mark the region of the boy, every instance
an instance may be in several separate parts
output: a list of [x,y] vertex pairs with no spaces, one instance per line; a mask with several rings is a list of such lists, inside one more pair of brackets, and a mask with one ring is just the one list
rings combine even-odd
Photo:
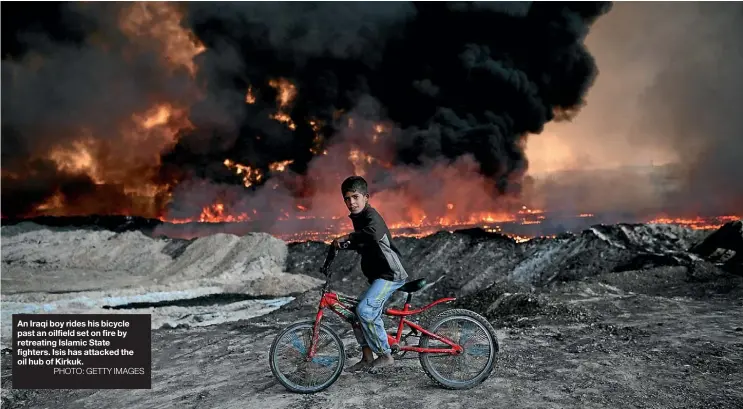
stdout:
[[[362,359],[349,369],[353,372],[388,366],[394,363],[382,317],[384,306],[391,295],[406,282],[408,276],[400,258],[400,253],[393,243],[389,229],[381,216],[368,202],[369,196],[367,183],[361,176],[350,176],[342,183],[341,190],[346,206],[350,212],[349,217],[353,222],[354,232],[333,241],[335,248],[355,249],[361,256],[361,270],[371,285],[362,296],[356,311],[359,321],[354,327],[354,333],[359,344],[362,348]],[[377,359],[373,358],[373,353],[377,353]]]

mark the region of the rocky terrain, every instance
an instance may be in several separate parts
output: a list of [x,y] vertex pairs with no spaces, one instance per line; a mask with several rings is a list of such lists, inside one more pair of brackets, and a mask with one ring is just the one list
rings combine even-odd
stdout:
[[[378,374],[344,374],[328,390],[311,396],[290,394],[274,380],[268,367],[268,350],[274,336],[288,324],[313,317],[318,299],[319,271],[327,246],[316,242],[285,244],[266,235],[217,235],[194,240],[170,240],[133,232],[90,231],[33,225],[4,226],[2,230],[2,274],[3,339],[6,335],[6,311],[13,302],[31,305],[54,303],[69,307],[70,299],[86,293],[97,302],[75,306],[80,311],[101,306],[105,297],[119,297],[117,310],[124,313],[144,308],[156,315],[168,308],[220,311],[222,319],[202,325],[192,321],[153,328],[152,390],[12,390],[10,351],[5,347],[2,358],[3,408],[198,408],[384,408],[413,406],[490,408],[496,406],[567,408],[579,407],[708,408],[743,407],[743,279],[740,268],[743,230],[738,220],[714,232],[692,230],[670,225],[597,225],[578,233],[517,243],[507,237],[478,230],[443,232],[421,239],[397,238],[413,279],[426,278],[430,285],[412,299],[418,305],[440,296],[456,295],[454,306],[474,309],[487,317],[496,328],[501,350],[492,376],[479,387],[461,392],[442,390],[425,376],[415,354],[407,354],[395,367]],[[364,286],[355,253],[342,252],[333,266],[332,288],[344,293],[357,294]],[[329,320],[345,342],[351,365],[359,354],[353,336],[337,319]],[[242,316],[253,296],[274,297],[271,307]],[[136,295],[168,292],[169,300],[138,300]],[[447,307],[439,305],[428,316]]]
[[283,272],[287,251],[285,243],[267,234],[258,233],[241,236],[219,234],[191,240],[152,238],[139,231],[123,231],[45,226],[29,223],[2,227],[2,346],[9,344],[11,317],[13,313],[51,312],[56,313],[153,313],[153,327],[211,324],[265,313],[292,299],[291,295],[302,293],[321,284],[319,279]]

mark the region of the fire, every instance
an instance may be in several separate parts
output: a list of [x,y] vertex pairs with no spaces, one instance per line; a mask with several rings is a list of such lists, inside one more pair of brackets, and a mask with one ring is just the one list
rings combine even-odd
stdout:
[[[354,168],[354,174],[363,176],[364,174],[363,162],[367,159],[363,156],[364,154],[358,150],[354,149],[349,152],[348,159],[353,164]],[[371,158],[367,158],[369,159],[369,163],[371,163]]]
[[226,222],[244,222],[250,220],[250,219],[246,213],[242,213],[238,215],[233,215],[225,214],[225,207],[223,203],[218,203],[211,206],[204,208],[199,218],[199,222],[207,223]]
[[[383,214],[394,237],[422,237],[438,232],[474,228],[481,228],[487,232],[505,235],[521,244],[537,238],[554,238],[554,235],[543,235],[539,225],[546,219],[553,219],[556,225],[566,218],[575,220],[594,215],[589,213],[577,213],[573,215],[553,214],[544,209],[526,205],[513,206],[511,210],[489,211],[468,211],[472,198],[465,196],[453,198],[439,207],[426,202],[427,197],[421,197],[422,202],[417,204],[409,197],[403,206],[400,199],[377,196],[374,200],[375,207]],[[249,224],[246,231],[266,231],[286,241],[297,241],[314,240],[327,242],[338,236],[352,231],[351,223],[345,216],[345,210],[340,203],[337,211],[324,202],[318,202],[314,196],[311,200],[282,205],[266,219],[258,217],[255,209],[237,212],[227,210],[231,208],[243,208],[244,202],[238,206],[219,200],[203,209],[200,215],[190,221],[211,223],[228,222],[244,222]],[[661,223],[666,222],[691,224],[698,228],[709,227],[711,220],[724,221],[734,220],[736,216],[726,216],[719,218],[695,218],[683,219],[657,218],[652,222]],[[270,183],[268,189],[277,187],[278,183]],[[237,170],[237,164],[228,162]],[[278,161],[275,168],[284,163]]]
[[286,167],[294,162],[292,161],[294,160],[284,160],[286,161],[282,161],[269,164],[269,169],[273,172],[281,172],[285,171]]
[[[497,213],[485,212],[475,213],[465,216],[458,216],[430,218],[425,212],[419,208],[413,207],[409,209],[407,220],[390,224],[390,229],[414,229],[431,231],[431,228],[458,228],[480,226],[497,223],[513,222],[517,220],[514,215],[506,213]],[[449,203],[446,207],[451,210],[454,208],[454,204]]]
[[[155,184],[151,179],[160,165],[160,153],[177,142],[179,132],[193,127],[185,115],[185,111],[166,103],[156,105],[144,112],[132,114],[128,121],[112,131],[116,137],[106,138],[95,137],[90,130],[82,129],[78,138],[65,145],[60,144],[50,149],[45,157],[54,163],[58,171],[75,175],[85,175],[96,185],[109,187],[98,192],[90,192],[84,199],[77,198],[74,205],[65,203],[65,196],[58,192],[52,197],[36,207],[35,212],[42,213],[59,213],[84,214],[101,208],[110,199],[114,200],[106,190],[114,186],[124,196],[128,198],[130,209],[124,208],[117,211],[127,214],[132,211],[143,212],[147,215],[154,216],[160,212],[160,202],[170,186],[166,184]],[[126,203],[111,203],[114,209]],[[139,149],[130,149],[135,145]]]
[[[54,214],[66,215],[99,213],[135,214],[150,217],[159,217],[173,184],[164,181],[156,182],[162,153],[177,143],[181,132],[194,128],[188,117],[188,107],[199,92],[195,85],[184,94],[189,96],[177,101],[170,101],[159,95],[147,95],[152,105],[115,118],[103,129],[81,123],[76,128],[60,129],[67,134],[54,146],[43,152],[36,152],[34,158],[51,161],[61,173],[72,175],[86,176],[97,188],[70,192],[62,190],[55,192],[27,215]],[[184,18],[183,10],[176,3],[158,2],[128,3],[118,16],[119,29],[129,40],[121,51],[127,56],[145,52],[156,57],[155,62],[165,68],[165,74],[178,75],[178,70],[182,70],[188,78],[194,78],[197,71],[193,58],[205,50],[204,45],[188,30],[181,25]],[[102,43],[108,53],[114,51]],[[114,91],[121,84],[113,84]]]
[[104,183],[94,156],[91,152],[94,140],[88,138],[73,142],[72,146],[68,147],[55,147],[49,154],[49,158],[55,162],[58,170],[74,174],[87,174],[96,184],[100,184]]
[[720,227],[724,224],[731,221],[740,220],[741,216],[731,215],[727,215],[723,216],[719,216],[710,218],[703,218],[698,216],[693,218],[672,218],[663,216],[655,218],[647,222],[649,224],[674,224],[681,225],[697,230],[703,230],[716,229]]
[[296,125],[288,114],[281,112],[279,112],[271,116],[271,118],[283,123],[287,124],[287,127],[292,130],[296,130]]
[[256,183],[260,182],[263,178],[263,172],[259,169],[253,169],[252,167],[237,163],[234,162],[229,159],[225,159],[223,163],[226,166],[231,169],[235,169],[236,175],[243,175],[243,183],[245,187],[249,187]]
[[141,123],[142,127],[149,129],[153,128],[156,126],[163,125],[167,123],[171,115],[171,110],[172,108],[168,105],[159,105],[154,108],[149,114],[149,116],[146,115]]
[[[230,169],[234,169],[237,175],[242,175],[243,179],[243,185],[246,187],[250,187],[264,180],[265,175],[261,169],[238,163],[235,162],[229,159],[224,159],[223,164]],[[292,164],[294,160],[284,160],[286,161],[273,162],[268,165],[269,170],[273,172],[282,172],[286,170],[288,165]]]
[[540,214],[544,212],[543,210],[535,209],[531,209],[526,206],[522,206],[522,208],[519,212],[519,214]]
[[[168,219],[160,214],[175,181],[155,183],[160,164],[160,154],[175,144],[183,131],[194,129],[188,114],[192,99],[168,100],[158,95],[148,95],[148,105],[126,114],[122,121],[111,124],[111,135],[92,135],[92,131],[80,126],[78,139],[71,143],[59,144],[40,154],[66,174],[86,175],[97,185],[116,188],[116,193],[124,193],[110,200],[128,199],[132,202],[114,204],[109,208],[135,214],[158,217],[172,223],[188,223],[253,222],[260,219],[257,211],[244,202],[236,203],[224,195],[205,206],[201,202],[190,219]],[[503,210],[490,203],[471,203],[478,198],[470,192],[477,190],[468,185],[475,171],[449,182],[442,197],[427,197],[428,190],[422,189],[411,194],[395,192],[388,198],[380,198],[375,203],[387,221],[396,236],[421,236],[441,230],[481,227],[487,231],[501,233],[514,226],[534,233],[550,215],[546,210],[520,203]],[[120,28],[137,50],[143,50],[156,57],[154,61],[175,75],[182,74],[184,78],[196,78],[198,68],[193,59],[207,49],[182,23],[185,14],[177,3],[147,2],[127,5],[119,17]],[[383,149],[395,126],[389,123],[370,123],[339,110],[333,113],[333,125],[345,122],[354,138],[361,133],[363,140],[350,139],[332,147],[337,150],[341,159],[347,158],[354,173],[358,175],[370,174],[374,167],[392,168],[391,157]],[[351,226],[344,216],[330,216],[346,210],[333,208],[330,200],[302,192],[301,205],[291,201],[275,204],[276,212],[270,216],[296,227],[300,221],[317,223],[297,233],[282,233],[284,237],[327,238],[349,231]],[[243,164],[224,158],[223,165],[242,179],[242,185],[251,190],[246,197],[274,173],[285,172],[294,161],[284,160],[268,164]],[[267,85],[276,90],[276,112],[269,116],[292,130],[296,130],[299,116],[292,117],[292,106],[300,91],[288,78],[274,78]],[[104,193],[86,199],[81,208],[72,208],[62,191],[51,194],[35,211],[50,215],[63,208],[66,213],[105,208],[96,205],[109,198]],[[664,217],[653,218],[649,223],[675,223],[698,229],[715,228],[738,216],[677,218]],[[313,155],[327,155],[323,130],[326,124],[315,118],[308,118],[307,123],[314,134],[310,150]],[[282,196],[283,177],[271,180],[265,188],[271,199]],[[259,88],[248,84],[244,98],[245,104],[255,104],[262,93]],[[535,235],[513,234],[513,239],[522,243]],[[594,213],[577,213],[574,218],[593,218]],[[305,190],[324,189],[321,181]],[[402,178],[389,183],[404,185],[410,180]],[[442,180],[439,174],[427,175],[428,180]],[[412,178],[411,185],[427,180]],[[26,175],[12,175],[8,177],[19,179]],[[244,193],[238,184],[235,190]],[[395,172],[406,173],[398,167]]]
[[248,104],[253,104],[256,102],[256,98],[254,94],[253,93],[252,86],[249,86],[246,94],[245,101]]
[[379,138],[385,131],[385,126],[382,124],[375,124],[373,128],[372,138],[372,142],[375,143],[379,140]]
[[518,243],[523,243],[528,241],[532,239],[531,237],[518,235],[510,235],[508,236],[512,238]]
[[371,164],[374,162],[374,158],[358,149],[351,149],[348,156],[348,160],[353,164],[354,170],[354,174],[363,176],[365,173],[365,164]]
[[42,204],[37,207],[37,211],[54,211],[63,207],[64,205],[64,196],[59,192],[57,192]]
[[162,103],[155,106],[143,113],[134,113],[131,118],[134,123],[134,128],[126,131],[128,133],[127,137],[133,140],[141,140],[155,137],[159,142],[158,153],[163,149],[177,142],[177,135],[184,130],[191,130],[194,128],[187,116],[187,110],[184,108],[178,108],[168,103]]
[[278,93],[277,99],[279,102],[279,108],[286,108],[291,102],[295,97],[297,93],[296,87],[288,80],[283,78],[275,79],[269,81],[269,85],[274,88],[277,89]]
[[354,169],[354,174],[363,176],[366,172],[368,165],[376,164],[388,169],[394,168],[392,164],[381,160],[357,148],[351,148],[348,153],[348,159],[351,163]]
[[315,134],[312,142],[312,146],[309,151],[315,155],[324,154],[322,155],[327,155],[327,150],[323,150],[321,151],[323,144],[324,139],[322,134],[319,132],[322,126],[322,122],[314,119],[308,121],[308,123]]
[[180,67],[185,67],[191,75],[195,76],[197,70],[193,58],[206,50],[205,46],[189,31],[182,27],[183,14],[175,3],[165,2],[138,2],[125,9],[120,18],[120,26],[123,32],[131,38],[148,45],[155,44],[161,47],[161,51],[173,69]]
[[271,118],[287,125],[291,130],[295,130],[296,126],[291,117],[287,112],[288,107],[289,108],[292,101],[297,96],[297,90],[295,85],[285,78],[280,78],[278,79],[273,79],[269,81],[269,86],[277,90],[278,113],[272,115]]

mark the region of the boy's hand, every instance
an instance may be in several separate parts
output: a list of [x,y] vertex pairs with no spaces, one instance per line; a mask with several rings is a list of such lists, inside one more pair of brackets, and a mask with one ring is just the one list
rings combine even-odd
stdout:
[[342,249],[347,248],[349,243],[348,242],[349,237],[350,236],[346,235],[336,239],[331,243],[334,247],[338,249]]

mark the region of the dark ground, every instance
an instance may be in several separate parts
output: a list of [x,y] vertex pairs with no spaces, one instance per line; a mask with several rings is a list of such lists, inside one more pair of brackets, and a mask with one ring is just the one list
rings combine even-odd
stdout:
[[[202,328],[178,328],[153,331],[152,390],[10,390],[10,354],[3,354],[3,408],[296,408],[334,408],[451,407],[610,408],[743,408],[743,277],[725,271],[708,262],[694,259],[682,250],[683,232],[638,234],[632,242],[615,229],[571,238],[515,246],[499,238],[444,235],[401,245],[406,251],[422,253],[415,266],[426,260],[433,269],[417,268],[415,277],[436,277],[436,269],[448,267],[447,276],[413,301],[418,304],[431,297],[446,293],[462,294],[455,306],[471,308],[487,316],[496,329],[501,348],[493,375],[481,385],[469,391],[450,391],[439,388],[424,374],[415,354],[409,354],[394,367],[379,374],[343,375],[326,391],[313,395],[290,394],[273,379],[268,364],[268,350],[276,333],[291,323],[312,317],[319,293],[312,290],[271,314],[245,321]],[[300,271],[302,259],[307,272],[322,259],[324,249],[308,250],[314,244],[301,244],[292,250],[289,270]],[[359,284],[351,254],[348,261],[339,260],[337,272],[345,269],[356,277],[338,275],[336,289],[353,294]],[[341,332],[349,357],[347,365],[354,363],[358,354],[353,335],[334,318],[331,323]],[[470,282],[454,279],[470,270]]]

